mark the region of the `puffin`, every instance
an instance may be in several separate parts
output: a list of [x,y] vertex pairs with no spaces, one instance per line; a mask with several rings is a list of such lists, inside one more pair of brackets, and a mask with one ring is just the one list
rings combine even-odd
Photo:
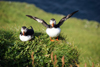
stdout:
[[79,10],[75,11],[70,14],[69,14],[61,19],[58,23],[57,25],[56,22],[56,21],[53,17],[50,21],[50,25],[45,22],[44,20],[37,17],[31,16],[32,15],[27,15],[25,16],[29,17],[42,24],[47,28],[46,31],[46,32],[49,36],[50,37],[50,41],[54,41],[52,38],[56,37],[57,42],[59,40],[58,37],[61,31],[60,27],[63,23],[63,22],[69,18],[74,14],[77,12],[79,12],[77,11]]
[[30,29],[29,30],[26,26],[22,26],[21,29],[21,31],[19,37],[21,41],[31,41],[34,36],[34,31],[32,27],[33,26],[29,26],[32,28]]

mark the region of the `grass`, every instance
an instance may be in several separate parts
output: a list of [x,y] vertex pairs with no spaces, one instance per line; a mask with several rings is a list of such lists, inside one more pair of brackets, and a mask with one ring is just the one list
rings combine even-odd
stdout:
[[[83,20],[75,18],[71,18],[65,21],[63,25],[59,28],[61,28],[60,41],[56,42],[53,43],[49,41],[49,37],[48,36],[45,32],[46,28],[44,26],[37,22],[25,16],[26,15],[32,15],[40,18],[45,20],[48,24],[51,18],[55,18],[57,23],[63,16],[64,15],[60,15],[48,13],[38,8],[34,5],[25,3],[0,1],[0,34],[3,34],[1,35],[0,36],[0,50],[1,48],[0,55],[0,63],[2,62],[3,64],[8,65],[17,65],[17,67],[24,66],[31,66],[31,53],[34,51],[35,62],[37,66],[37,63],[44,65],[46,61],[47,62],[49,63],[48,65],[52,63],[48,61],[51,59],[44,56],[45,55],[50,55],[52,51],[56,54],[59,59],[58,66],[61,62],[61,58],[59,58],[63,56],[63,54],[67,56],[68,54],[68,57],[64,57],[66,58],[66,64],[72,64],[72,62],[70,61],[68,61],[69,56],[74,56],[76,57],[72,57],[73,58],[78,58],[78,60],[80,63],[80,67],[83,67],[85,63],[86,63],[88,67],[90,67],[92,66],[92,62],[94,63],[95,67],[99,67],[100,65],[100,46],[99,48],[100,42],[100,25],[98,22],[94,21],[89,21],[85,19]],[[26,27],[32,26],[34,29],[35,33],[35,37],[34,41],[30,42],[22,42],[19,40],[19,36],[20,28],[23,26],[28,26]],[[72,53],[71,55],[70,54],[69,52],[67,53],[68,50],[72,50],[74,49],[77,54],[78,51],[78,57]],[[45,59],[45,61],[44,63],[40,63],[44,59]],[[37,51],[39,50],[40,52],[38,53]],[[36,59],[40,58],[39,60],[38,60]],[[52,47],[52,50],[48,50],[51,49]],[[42,60],[40,60],[41,59],[42,57]],[[41,47],[41,51],[40,49]],[[65,53],[66,51],[66,55]],[[61,46],[63,47],[60,47]],[[4,61],[1,61],[2,60]]]
[[[57,55],[58,61],[57,60],[58,64],[56,65],[61,66],[61,60],[62,56],[65,56],[65,66],[69,66],[70,64],[75,65],[75,63],[78,63],[78,59],[79,55],[77,50],[78,49],[73,46],[74,45],[67,44],[65,40],[61,40],[58,42],[54,41],[56,42],[51,42],[47,34],[41,33],[35,33],[35,39],[33,41],[25,42],[21,42],[18,37],[19,33],[15,32],[17,33],[15,34],[11,31],[1,31],[0,34],[1,32],[0,39],[0,50],[1,48],[0,54],[1,52],[0,59],[0,63],[1,67],[3,66],[4,67],[10,66],[19,67],[23,67],[27,66],[31,67],[32,66],[31,64],[32,62],[31,57],[31,53],[34,52],[34,63],[36,67],[44,66],[45,67],[52,67],[53,65],[51,61],[50,55],[52,51],[55,54],[53,55]],[[60,35],[60,39],[61,39],[64,37]]]

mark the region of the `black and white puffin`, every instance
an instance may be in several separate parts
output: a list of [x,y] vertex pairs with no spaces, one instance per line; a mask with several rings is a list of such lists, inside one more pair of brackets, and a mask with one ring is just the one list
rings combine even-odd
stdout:
[[31,29],[29,29],[25,26],[22,26],[21,31],[19,37],[21,41],[29,41],[33,38],[34,34],[34,29],[33,31],[32,25],[31,27],[30,25]]
[[46,32],[49,36],[51,41],[53,41],[55,40],[52,40],[51,36],[52,37],[57,37],[56,41],[57,40],[58,42],[58,37],[61,31],[61,29],[59,28],[63,23],[63,22],[69,18],[74,14],[77,12],[78,12],[78,10],[76,11],[72,12],[74,13],[69,14],[61,19],[57,25],[56,22],[54,18],[53,17],[50,21],[50,25],[49,25],[43,20],[36,17],[29,15],[25,15],[39,22],[40,23],[42,23],[46,28],[47,26]]

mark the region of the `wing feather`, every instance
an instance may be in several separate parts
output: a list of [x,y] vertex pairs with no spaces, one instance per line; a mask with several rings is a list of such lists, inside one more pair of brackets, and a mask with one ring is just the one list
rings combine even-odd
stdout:
[[43,20],[36,17],[29,15],[25,15],[39,22],[40,23],[42,23],[45,27],[49,28],[49,25]]
[[63,23],[63,22],[69,18],[74,14],[77,12],[79,12],[77,11],[79,10],[75,11],[70,14],[69,14],[61,19],[57,25],[57,27],[60,27]]

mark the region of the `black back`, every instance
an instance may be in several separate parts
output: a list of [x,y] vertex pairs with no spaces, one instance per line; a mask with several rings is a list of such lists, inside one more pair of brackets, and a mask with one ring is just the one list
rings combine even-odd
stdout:
[[[32,27],[33,26],[29,26],[32,28],[30,29],[27,28],[27,31],[24,35],[26,36],[30,35],[33,36],[34,35],[34,31]],[[21,35],[23,35],[23,34],[24,33],[20,32]]]

